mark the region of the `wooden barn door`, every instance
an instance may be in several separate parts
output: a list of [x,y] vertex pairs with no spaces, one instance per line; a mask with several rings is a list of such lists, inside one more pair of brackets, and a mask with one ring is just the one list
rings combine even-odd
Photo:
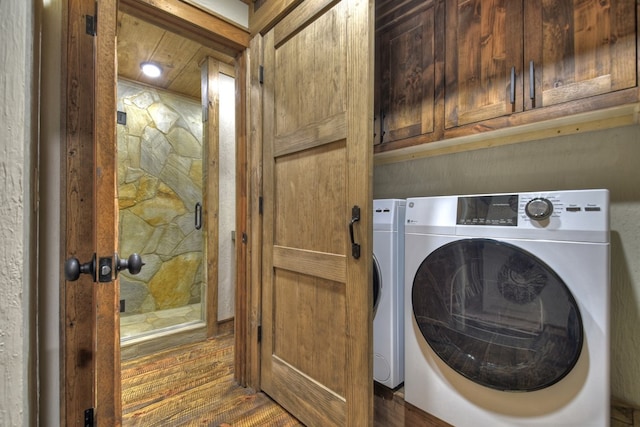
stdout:
[[303,2],[266,34],[264,40],[264,237],[261,379],[262,389],[308,426],[372,426],[373,409],[372,350],[371,219],[373,51],[371,3],[367,0],[308,0]]

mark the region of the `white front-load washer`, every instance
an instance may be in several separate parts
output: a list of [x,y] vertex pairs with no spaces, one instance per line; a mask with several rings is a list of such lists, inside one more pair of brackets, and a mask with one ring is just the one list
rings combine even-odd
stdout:
[[373,201],[373,240],[374,272],[373,276],[374,296],[374,313],[373,332],[374,380],[390,388],[395,388],[404,381],[404,300],[403,296],[404,282],[404,224],[405,200],[399,199],[379,199]]
[[457,427],[538,426],[608,426],[610,410],[609,363],[609,198],[607,190],[578,190],[417,198],[407,199],[405,239],[405,401]]

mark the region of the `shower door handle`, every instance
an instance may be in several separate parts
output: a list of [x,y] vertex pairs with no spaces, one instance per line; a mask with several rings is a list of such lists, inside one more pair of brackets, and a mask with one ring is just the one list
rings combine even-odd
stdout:
[[197,202],[195,206],[195,229],[199,231],[202,227],[202,207],[201,203]]

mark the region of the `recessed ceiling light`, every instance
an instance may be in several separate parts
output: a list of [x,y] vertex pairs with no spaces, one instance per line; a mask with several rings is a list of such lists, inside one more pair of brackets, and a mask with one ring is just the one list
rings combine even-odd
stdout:
[[154,63],[149,62],[145,62],[141,64],[141,69],[143,73],[147,76],[152,78],[156,78],[160,76],[162,71],[161,67],[158,65]]

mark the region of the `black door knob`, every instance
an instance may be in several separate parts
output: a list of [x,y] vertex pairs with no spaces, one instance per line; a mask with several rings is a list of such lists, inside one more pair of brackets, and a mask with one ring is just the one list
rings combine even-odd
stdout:
[[66,260],[64,269],[65,271],[65,277],[67,281],[75,281],[79,279],[80,274],[90,274],[94,282],[96,279],[96,259],[95,253],[91,261],[81,264],[80,263],[77,258],[73,257]]
[[140,255],[136,253],[129,255],[128,259],[121,259],[117,254],[115,255],[116,267],[116,276],[119,271],[124,269],[128,270],[130,274],[134,275],[139,273],[145,264],[142,260]]

